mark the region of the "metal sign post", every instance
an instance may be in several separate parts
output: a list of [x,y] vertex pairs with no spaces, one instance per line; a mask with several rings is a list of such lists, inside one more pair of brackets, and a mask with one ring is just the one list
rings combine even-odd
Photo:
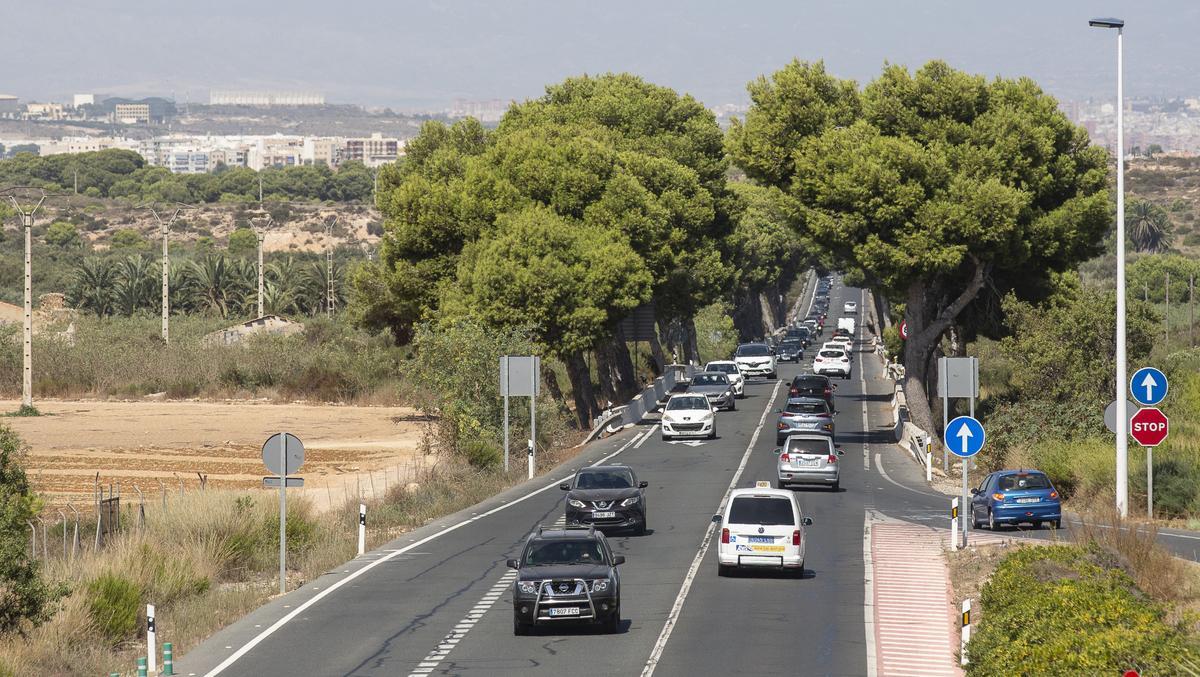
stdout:
[[279,556],[280,578],[280,594],[286,593],[286,488],[303,486],[302,478],[289,478],[288,475],[299,470],[304,460],[304,448],[302,442],[293,434],[281,432],[271,436],[263,445],[262,458],[267,468],[278,476],[264,478],[264,487],[279,486],[280,514],[280,547]]
[[535,465],[535,451],[532,445],[536,437],[536,398],[540,391],[540,358],[536,356],[500,356],[500,389],[504,404],[504,466],[506,473],[510,466],[509,396],[530,396],[530,437],[527,441],[528,477],[533,478]]
[[959,511],[962,520],[963,548],[968,545],[969,520],[967,515],[973,515],[973,505],[971,501],[968,486],[968,471],[969,459],[981,450],[986,440],[984,428],[974,417],[960,416],[951,421],[945,430],[943,443],[950,452],[961,457],[963,462],[962,501],[963,510]]
[[530,381],[529,385],[531,394],[530,399],[530,437],[528,451],[528,472],[527,476],[529,480],[534,477],[536,464],[536,402],[537,380],[538,359],[534,357],[534,368],[530,369]]
[[[938,390],[942,400],[943,432],[949,424],[949,400],[953,398],[970,398],[970,417],[974,417],[975,399],[979,397],[978,382],[978,357],[963,357],[959,358],[941,357],[938,361]],[[949,456],[946,452],[949,447],[943,449],[943,471],[949,474]]]

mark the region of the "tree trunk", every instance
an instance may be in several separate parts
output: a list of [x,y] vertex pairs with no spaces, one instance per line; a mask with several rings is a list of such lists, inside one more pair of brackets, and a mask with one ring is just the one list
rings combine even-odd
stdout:
[[974,268],[971,280],[952,303],[941,309],[937,308],[938,303],[930,298],[924,281],[913,282],[908,288],[905,320],[908,325],[909,338],[904,345],[905,389],[910,416],[914,424],[937,437],[940,426],[935,427],[930,404],[930,374],[936,371],[931,365],[931,361],[944,333],[948,330],[956,317],[975,298],[982,286],[987,272],[987,266],[973,258]]
[[571,381],[577,421],[582,429],[590,429],[592,419],[600,413],[588,367],[581,351],[577,351],[566,356],[565,361],[568,377]]
[[772,305],[768,295],[773,293],[769,290],[757,293],[757,299],[761,309],[761,315],[763,319],[763,331],[761,335],[764,338],[774,333],[777,325],[775,319]]
[[542,361],[542,365],[541,376],[547,387],[552,397],[559,405],[561,410],[565,411],[569,411],[565,396],[557,379],[557,376],[555,372],[546,361]]
[[595,351],[597,363],[597,372],[603,396],[617,404],[625,402],[638,392],[639,388],[630,353],[619,325],[614,328],[612,339],[604,343]]
[[668,358],[674,363],[678,358],[678,343],[672,323],[660,317],[657,320],[658,332],[662,340],[662,346],[665,353],[669,353],[669,356],[664,353],[664,358]]
[[651,367],[655,377],[660,376],[664,373],[665,367],[667,363],[663,348],[658,338],[657,331],[649,342],[652,359]]
[[738,292],[734,298],[734,306],[731,318],[738,333],[740,342],[746,342],[764,335],[764,324],[761,304],[756,293],[748,292]]
[[697,333],[694,318],[689,317],[683,322],[684,328],[684,344],[685,362],[697,364],[702,364],[698,346]]

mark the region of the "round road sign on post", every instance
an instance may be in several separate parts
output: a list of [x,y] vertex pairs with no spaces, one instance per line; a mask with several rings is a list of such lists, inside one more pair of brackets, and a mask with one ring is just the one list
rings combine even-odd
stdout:
[[1154,447],[1162,443],[1168,435],[1169,429],[1169,420],[1161,410],[1151,407],[1147,407],[1138,410],[1131,420],[1130,424],[1132,437],[1143,447]]
[[[265,442],[262,449],[262,455],[263,461],[269,471],[279,476],[285,476],[293,474],[303,465],[305,452],[302,442],[295,436],[290,433],[275,433]],[[280,461],[280,435],[284,435],[284,457],[286,461],[286,468],[282,467]]]
[[951,421],[946,427],[943,440],[945,445],[953,454],[965,458],[975,455],[980,451],[985,442],[985,432],[980,422],[975,418],[968,416],[959,416]]
[[906,321],[902,321],[899,327],[899,334],[902,339],[907,340],[908,336],[908,329]]
[[[1115,400],[1106,407],[1104,414],[1104,422],[1106,427],[1115,434],[1118,433],[1116,419],[1117,401]],[[1136,404],[1127,400],[1125,434],[1129,435],[1129,423],[1132,419],[1138,408]]]
[[1130,379],[1130,391],[1133,396],[1141,405],[1149,407],[1157,405],[1166,397],[1169,387],[1167,378],[1161,370],[1151,367],[1146,367],[1136,371]]

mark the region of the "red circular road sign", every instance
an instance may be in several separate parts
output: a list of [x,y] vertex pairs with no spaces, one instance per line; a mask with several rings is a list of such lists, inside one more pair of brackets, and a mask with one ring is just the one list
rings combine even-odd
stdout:
[[1169,427],[1168,419],[1162,411],[1153,407],[1146,407],[1138,410],[1130,421],[1130,432],[1133,438],[1141,445],[1145,447],[1152,447],[1160,444],[1167,438]]
[[908,330],[906,321],[902,321],[899,327],[899,334],[901,338],[906,340],[908,337]]
[[1123,673],[1123,677],[1139,677],[1139,672],[1135,670],[1128,670]]

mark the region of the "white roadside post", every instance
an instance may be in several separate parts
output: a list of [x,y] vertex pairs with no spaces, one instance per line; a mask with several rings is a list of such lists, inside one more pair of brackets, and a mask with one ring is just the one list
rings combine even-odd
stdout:
[[951,519],[950,538],[950,551],[957,551],[958,537],[958,527],[959,507],[960,501],[959,497],[954,497],[951,502],[950,521]]
[[358,556],[364,555],[365,549],[366,512],[366,506],[364,503],[360,503],[359,508],[358,531]]
[[926,480],[927,484],[932,482],[932,461],[931,442],[927,439],[925,447],[925,460]]
[[147,667],[150,675],[156,674],[157,670],[157,661],[156,657],[157,653],[156,638],[155,607],[153,604],[147,604],[146,608],[147,618]]
[[965,599],[962,604],[961,640],[960,651],[960,664],[964,666],[968,665],[968,645],[971,635],[970,615],[972,599]]

